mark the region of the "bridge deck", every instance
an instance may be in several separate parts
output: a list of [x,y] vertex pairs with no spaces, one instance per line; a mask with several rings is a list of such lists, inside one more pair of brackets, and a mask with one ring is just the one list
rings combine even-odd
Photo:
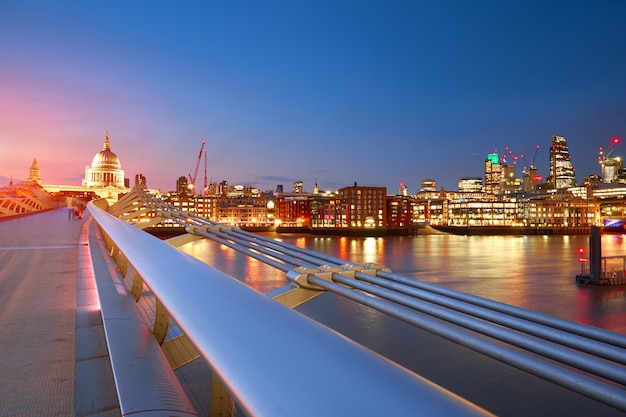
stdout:
[[88,259],[84,220],[68,220],[66,208],[0,221],[0,376],[0,416],[21,416],[116,415],[120,413],[103,335]]

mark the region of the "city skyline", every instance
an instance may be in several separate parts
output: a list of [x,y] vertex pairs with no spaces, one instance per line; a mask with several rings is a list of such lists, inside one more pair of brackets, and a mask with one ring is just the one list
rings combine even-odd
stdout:
[[[503,167],[513,166],[517,178],[522,180],[525,173],[535,160],[538,152],[531,155],[513,154],[511,150],[507,149],[501,153],[495,150],[485,156],[484,164],[489,160]],[[200,168],[203,164],[205,158],[202,145],[200,152],[197,156],[196,165],[191,171],[189,175],[179,175],[174,181],[174,186],[159,189],[164,192],[177,191],[180,186],[179,182],[183,178],[185,186],[191,183],[191,175],[195,169],[197,189],[204,182],[204,171]],[[293,192],[304,193],[312,192],[317,187],[317,181],[309,186],[299,179],[289,183],[278,183],[272,188],[258,190],[263,192],[283,190],[287,193],[292,192],[291,186],[293,186]],[[602,148],[604,156],[609,155],[623,160],[623,156],[612,153],[621,143],[621,138],[614,137],[607,147]],[[423,184],[420,182],[428,183],[427,188],[431,187],[433,182],[438,184],[436,178],[424,178],[418,181],[418,189],[409,191],[405,183],[398,184],[397,194],[402,194],[402,189],[406,188],[411,194],[419,191]],[[232,182],[227,178],[222,178],[217,180],[207,178],[207,186],[218,185],[224,181],[230,186],[254,187],[252,183]],[[53,184],[42,180],[38,161],[36,157],[31,162],[28,175],[33,176],[33,166],[36,167],[38,180],[45,185],[79,185],[77,184]],[[459,183],[462,179],[467,180],[480,177],[483,183],[483,191],[490,193],[487,184],[487,174],[484,170],[481,176],[458,176]],[[125,175],[125,179],[129,181],[131,188],[136,180],[135,176],[141,176],[143,182],[147,178],[141,173]],[[318,192],[336,192],[341,188],[352,186],[348,181],[336,189],[326,189],[320,188]],[[546,175],[541,175],[538,184],[542,184],[549,180],[549,173],[550,167],[545,167]],[[4,180],[15,182],[24,181],[26,178],[8,177],[0,176]],[[104,145],[101,150],[111,151],[107,132],[104,141]],[[85,177],[80,179],[83,186],[87,180],[87,170],[92,171],[88,163],[85,173]],[[581,184],[584,178],[598,173],[591,173],[583,176],[577,184]],[[446,191],[458,191],[459,187],[446,188]],[[539,173],[543,171],[535,162],[534,167]],[[387,187],[388,194],[394,194],[394,189]],[[554,136],[562,140],[567,138]],[[360,183],[367,187],[372,185]],[[442,188],[437,184],[437,190]],[[500,177],[496,180],[499,184]],[[159,187],[147,187],[158,189]],[[482,165],[483,171],[486,166]],[[118,180],[123,182],[122,177]],[[355,185],[359,182],[354,180]],[[540,150],[538,145],[536,151]],[[551,147],[547,149],[549,153]]]
[[171,190],[179,176],[187,176],[194,168],[202,140],[207,141],[208,177],[214,181],[257,185],[262,191],[302,180],[309,191],[317,179],[321,190],[334,190],[354,183],[385,187],[393,194],[403,182],[414,192],[422,179],[436,179],[438,187],[454,190],[460,177],[482,176],[483,161],[488,153],[509,149],[528,158],[540,146],[536,161],[541,176],[547,177],[551,136],[566,136],[579,182],[587,175],[599,173],[598,147],[608,147],[612,137],[623,137],[626,125],[625,35],[620,27],[626,4],[608,1],[598,3],[566,2],[507,4],[485,1],[469,4],[459,1],[428,3],[321,3],[296,5],[281,2],[221,4],[189,3],[182,7],[163,2],[91,4],[87,3],[27,1],[0,5],[0,130],[0,178],[26,179],[32,159],[37,157],[45,184],[79,184],[106,131],[129,179],[142,172],[151,187]]

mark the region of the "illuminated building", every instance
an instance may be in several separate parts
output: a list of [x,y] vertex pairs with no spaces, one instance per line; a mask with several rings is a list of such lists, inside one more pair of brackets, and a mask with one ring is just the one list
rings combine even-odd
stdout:
[[140,186],[147,187],[147,182],[146,178],[143,174],[139,173],[135,175],[135,184],[136,186]]
[[381,229],[386,227],[386,187],[366,187],[358,186],[355,182],[354,186],[339,189],[338,192],[341,202],[345,202],[347,225],[351,228],[376,228]]
[[121,168],[121,164],[119,159],[116,154],[111,151],[109,138],[107,132],[104,142],[103,149],[94,155],[91,165],[85,167],[85,177],[83,181],[83,186],[94,188],[104,188],[108,187],[116,189],[125,189],[124,172]]
[[172,205],[178,209],[186,211],[208,219],[214,220],[216,217],[216,201],[215,197],[211,197],[199,195],[192,196],[184,192],[182,193],[170,193],[164,194],[160,197],[163,201]]
[[528,170],[524,173],[522,187],[523,191],[527,193],[532,193],[537,192],[539,183],[540,183],[542,178],[538,175],[538,171],[536,166],[531,165]]
[[442,225],[447,225],[448,223],[447,209],[449,201],[445,198],[436,198],[430,199],[415,200],[413,207],[413,222],[419,224]]
[[346,228],[347,224],[346,209],[345,204],[341,204],[341,201],[336,194],[318,194],[310,197],[311,222],[310,222],[312,230],[318,229],[341,228]]
[[601,167],[601,173],[602,181],[605,183],[624,182],[622,177],[623,171],[623,161],[621,157],[610,157],[613,151],[615,146],[621,142],[621,138],[615,137],[611,141],[611,145],[606,150],[601,147],[600,146],[598,160]]
[[293,192],[296,193],[303,193],[303,182],[301,181],[295,181],[293,184]]
[[[414,210],[414,220],[423,221],[435,226],[472,227],[501,227],[499,226],[558,228],[587,227],[600,223],[600,211],[598,203],[578,198],[568,199],[514,199],[489,201],[485,200],[462,201],[446,200],[438,200],[426,202],[417,201]],[[416,214],[424,219],[415,218]]]
[[387,196],[387,217],[386,222],[388,227],[393,228],[409,227],[413,225],[414,205],[414,199],[404,195],[399,195],[395,196]]
[[591,190],[591,195],[594,199],[603,200],[619,200],[619,204],[624,204],[623,200],[626,199],[626,184],[616,183],[606,184],[608,183],[600,183],[593,186]]
[[561,136],[552,136],[552,145],[550,151],[550,174],[548,180],[549,185],[555,189],[561,189],[570,187],[574,187],[577,185],[574,168],[572,164],[567,143],[566,138]]
[[500,182],[502,178],[502,167],[500,163],[498,153],[489,154],[484,162],[484,189],[485,193],[495,195],[499,194],[500,190]]
[[314,194],[309,197],[311,218],[310,223],[312,231],[330,231],[340,229],[350,229],[357,233],[363,232],[379,234],[387,232],[387,199],[385,187],[378,187],[358,186],[355,182],[354,186],[341,188],[336,194]]
[[585,227],[598,224],[599,218],[599,207],[597,203],[581,199],[565,200],[533,199],[528,202],[528,212],[527,225],[534,227]]
[[275,216],[281,227],[309,227],[311,220],[311,201],[308,195],[292,196],[279,196],[276,197],[275,206]]
[[623,161],[621,157],[615,157],[613,158],[607,158],[600,161],[602,173],[602,179],[604,183],[611,183],[618,182],[623,171]]
[[224,180],[218,184],[217,191],[217,195],[227,195],[229,187],[228,182]]
[[38,185],[42,185],[41,173],[36,159],[35,157],[29,171],[29,176],[28,181],[37,183]]
[[453,226],[518,226],[523,225],[522,214],[518,203],[511,201],[464,201],[462,202],[449,202],[447,218],[448,218],[448,225]]
[[432,179],[425,179],[420,182],[420,192],[433,192],[437,191],[436,188],[436,181]]
[[482,178],[478,177],[465,177],[459,179],[458,183],[458,187],[459,191],[477,192],[481,191],[483,186],[483,182]]
[[103,148],[99,152],[94,155],[91,165],[85,166],[85,175],[81,186],[63,185],[43,185],[48,192],[66,195],[71,195],[86,198],[105,198],[109,204],[115,203],[119,197],[129,191],[129,180],[124,177],[124,171],[122,170],[120,161],[116,154],[111,151],[109,138],[107,133],[105,137]]
[[506,194],[514,194],[518,193],[522,191],[522,180],[515,176],[515,165],[505,165],[501,167],[502,171],[502,175],[500,181],[499,192]]
[[175,189],[177,194],[181,195],[184,194],[190,194],[188,186],[188,181],[186,177],[185,176],[181,176],[177,179],[176,183],[176,187]]
[[215,220],[221,223],[247,228],[266,227],[274,226],[274,219],[268,216],[268,200],[263,196],[258,197],[238,197],[234,198],[228,197],[218,197],[215,201]]

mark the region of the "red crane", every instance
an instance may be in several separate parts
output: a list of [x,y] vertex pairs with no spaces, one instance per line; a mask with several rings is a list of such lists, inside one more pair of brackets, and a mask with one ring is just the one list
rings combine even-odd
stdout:
[[[196,163],[193,176],[189,172],[189,187],[192,191],[192,194],[195,194],[196,183],[196,179],[200,163],[204,149],[205,143],[204,139],[201,144],[201,146]],[[206,172],[205,174],[205,181],[206,183]],[[205,188],[206,188],[206,184],[205,183]]]
[[601,163],[608,159],[609,159],[610,155],[614,149],[614,147],[620,143],[621,142],[621,138],[617,137],[615,137],[611,139],[611,144],[605,151],[601,146],[599,149],[599,156],[598,158],[600,162]]

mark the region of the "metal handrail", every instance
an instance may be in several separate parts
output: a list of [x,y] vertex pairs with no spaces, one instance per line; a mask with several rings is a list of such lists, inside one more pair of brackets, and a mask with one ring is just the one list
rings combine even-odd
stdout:
[[[377,265],[354,265],[342,260],[234,228],[179,210],[172,206],[152,200],[146,204],[159,209],[159,214],[187,227],[188,232],[212,239],[285,272],[291,284],[271,292],[270,296],[281,296],[296,287],[330,291],[373,308],[488,356],[626,412],[626,392],[622,389],[626,381],[626,335],[620,334],[486,299],[395,274]],[[304,298],[293,297],[291,306],[301,302]],[[483,339],[476,334],[487,336],[493,340]],[[596,375],[592,379],[586,373]]]
[[117,219],[90,203],[88,209],[104,234],[124,256],[215,372],[244,412],[253,416],[337,416],[354,415],[365,416],[396,415],[485,415],[489,413],[371,351],[333,332],[310,319],[272,300],[225,274],[136,228]]

